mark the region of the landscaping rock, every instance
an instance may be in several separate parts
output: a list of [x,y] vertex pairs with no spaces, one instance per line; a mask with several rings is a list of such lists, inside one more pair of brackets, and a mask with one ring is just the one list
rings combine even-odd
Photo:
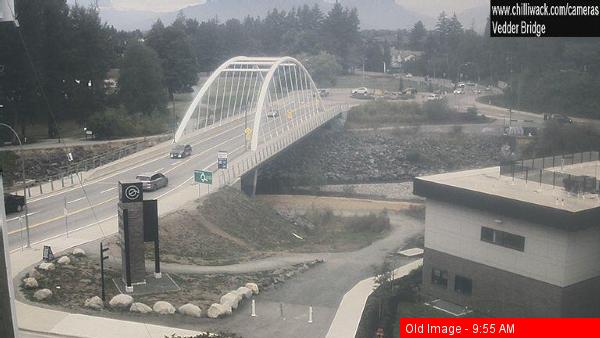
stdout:
[[59,258],[57,262],[58,264],[65,265],[70,264],[71,262],[70,258],[67,256],[63,256]]
[[164,301],[157,301],[152,308],[154,312],[155,312],[162,315],[170,315],[175,313],[176,311],[175,307],[169,303]]
[[154,310],[147,305],[146,304],[137,302],[132,304],[129,310],[131,312],[140,313],[144,314],[152,312]]
[[104,304],[101,298],[97,296],[94,296],[94,297],[86,299],[84,303],[84,307],[90,308],[96,310],[100,310],[104,308]]
[[27,289],[35,289],[39,286],[37,281],[35,278],[29,277],[30,278],[26,278],[23,280],[24,286]]
[[221,297],[219,302],[223,305],[227,305],[231,307],[231,308],[235,310],[238,306],[241,299],[241,298],[237,293],[233,292],[229,292]]
[[42,263],[37,267],[41,270],[47,271],[51,271],[55,269],[55,265],[53,263],[45,262],[43,263]]
[[52,296],[52,291],[48,289],[42,289],[37,291],[36,291],[33,296],[36,300],[41,301],[45,300]]
[[125,294],[120,294],[115,296],[110,300],[109,305],[114,308],[118,308],[125,309],[129,308],[132,305],[133,301],[133,297],[130,296]]
[[197,306],[190,303],[188,303],[178,308],[178,312],[184,315],[192,317],[197,317],[197,318],[201,317],[202,312],[201,309]]
[[210,318],[218,318],[229,314],[231,310],[227,306],[217,303],[213,303],[209,308],[207,311],[207,316]]
[[86,256],[86,252],[82,249],[78,248],[75,248],[72,253],[73,255],[77,257],[81,257]]
[[33,278],[38,279],[42,277],[41,273],[34,268],[29,274],[29,277]]
[[255,295],[259,294],[259,288],[257,284],[255,283],[246,283],[245,287],[251,290]]
[[253,291],[250,289],[246,287],[240,287],[235,291],[238,295],[248,299],[249,298],[251,298],[253,294]]

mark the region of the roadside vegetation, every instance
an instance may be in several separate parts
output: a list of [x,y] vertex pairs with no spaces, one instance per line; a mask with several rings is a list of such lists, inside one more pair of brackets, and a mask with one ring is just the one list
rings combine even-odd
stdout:
[[414,102],[372,101],[353,108],[348,112],[347,129],[366,127],[374,128],[381,127],[388,127],[396,125],[437,123],[441,124],[462,123],[485,123],[491,120],[478,114],[477,110],[472,110],[465,113],[461,113],[449,107],[445,98],[440,100],[430,101],[421,104]]
[[[389,219],[386,212],[369,214],[362,216],[338,216],[331,210],[324,211],[311,208],[300,213],[276,210],[266,202],[248,197],[241,192],[232,188],[225,188],[179,210],[161,217],[160,221],[161,247],[161,260],[185,264],[214,265],[232,264],[290,251],[303,252],[332,252],[357,250],[388,234],[390,229]],[[152,250],[147,250],[148,258],[152,258]]]
[[538,134],[523,150],[523,155],[527,158],[556,155],[596,150],[600,144],[600,133],[593,126],[581,124],[563,124],[553,121],[546,121],[543,128]]

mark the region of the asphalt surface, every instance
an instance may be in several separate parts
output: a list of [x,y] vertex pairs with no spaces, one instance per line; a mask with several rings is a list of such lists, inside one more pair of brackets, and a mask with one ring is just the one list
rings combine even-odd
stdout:
[[[144,193],[144,199],[159,199],[169,193],[187,184],[193,184],[193,172],[198,169],[215,171],[217,166],[217,151],[227,151],[230,161],[246,152],[244,125],[252,126],[253,118],[248,117],[247,123],[241,118],[208,130],[184,141],[193,146],[193,154],[183,159],[170,159],[167,153],[147,159],[144,163],[132,166],[104,177],[87,182],[82,185],[28,199],[28,213],[31,244],[59,236],[67,236],[68,232],[83,228],[117,216],[118,181],[133,181],[140,173],[161,172],[169,178],[169,185],[157,191]],[[27,237],[25,227],[24,212],[7,214],[9,241],[9,249],[16,250],[25,246]],[[265,132],[275,135],[286,132],[289,127],[284,122],[286,117],[270,118],[264,116],[261,125],[261,136]],[[339,97],[332,95],[331,99],[326,99],[324,103],[329,105],[345,102]],[[65,218],[65,208],[68,214]],[[299,104],[292,101],[292,105]]]

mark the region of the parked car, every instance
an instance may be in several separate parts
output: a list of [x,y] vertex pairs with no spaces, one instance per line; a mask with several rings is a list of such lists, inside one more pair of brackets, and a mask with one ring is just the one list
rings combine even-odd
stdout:
[[270,118],[275,118],[280,116],[278,115],[280,115],[278,111],[274,110],[273,111],[269,111],[267,114],[267,117]]
[[572,124],[573,122],[573,120],[567,116],[563,114],[552,114],[550,117],[550,119],[556,121],[560,123],[568,124]]
[[473,87],[477,85],[473,82],[467,82],[466,85],[469,86]]
[[406,76],[406,78],[411,78],[414,76],[410,73],[407,73]]
[[465,84],[463,83],[458,83],[457,86],[459,88],[464,88],[465,86]]
[[408,95],[413,95],[417,93],[417,90],[414,88],[407,88],[403,90],[403,94]]
[[351,93],[354,94],[360,94],[365,95],[369,93],[368,88],[364,87],[360,87],[360,88],[353,89]]
[[4,194],[4,201],[6,213],[10,213],[17,212],[22,210],[24,205],[25,205],[25,198],[26,197],[13,194]]
[[137,176],[136,179],[142,182],[142,187],[144,191],[154,191],[167,186],[168,184],[168,178],[161,173],[155,172],[153,173],[144,173]]
[[192,149],[191,145],[188,144],[184,145],[175,144],[172,148],[170,154],[170,158],[183,158],[191,155],[192,153]]
[[442,98],[443,97],[437,94],[430,94],[426,97],[426,101],[432,101],[441,100]]
[[464,94],[464,91],[461,89],[455,89],[453,93],[456,94]]
[[329,96],[330,93],[329,92],[327,89],[318,89],[318,94],[319,92],[320,97],[324,97]]

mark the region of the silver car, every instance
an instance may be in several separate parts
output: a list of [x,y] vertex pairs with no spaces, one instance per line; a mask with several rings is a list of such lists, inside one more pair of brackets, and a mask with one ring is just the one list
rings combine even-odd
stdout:
[[144,191],[154,191],[167,186],[168,184],[168,178],[161,173],[145,173],[137,176],[136,179],[142,182],[142,186]]

